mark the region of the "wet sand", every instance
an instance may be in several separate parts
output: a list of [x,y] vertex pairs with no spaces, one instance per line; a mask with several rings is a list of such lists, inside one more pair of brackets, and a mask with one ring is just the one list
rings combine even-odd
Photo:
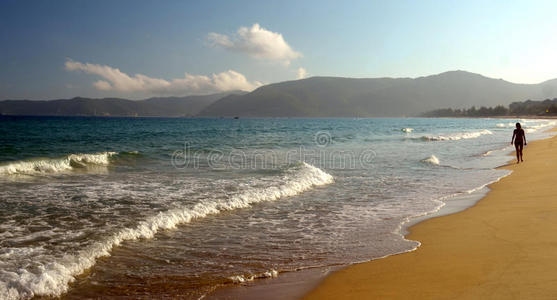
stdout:
[[347,267],[330,275],[316,288],[306,295],[305,299],[546,299],[557,297],[557,136],[548,139],[533,142],[524,149],[524,163],[504,166],[514,173],[489,186],[491,191],[475,205],[459,213],[429,219],[410,228],[407,238],[420,241],[422,245],[415,251]]

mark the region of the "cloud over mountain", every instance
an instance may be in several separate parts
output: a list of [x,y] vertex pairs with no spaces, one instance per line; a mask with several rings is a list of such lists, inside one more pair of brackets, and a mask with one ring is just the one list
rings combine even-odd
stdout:
[[115,68],[105,65],[78,62],[71,60],[67,60],[65,64],[65,69],[69,71],[82,71],[89,74],[93,74],[104,78],[93,83],[98,90],[108,91],[129,92],[129,93],[140,92],[152,94],[173,95],[207,94],[211,93],[235,90],[251,91],[263,84],[257,81],[252,82],[248,81],[244,75],[233,70],[230,70],[209,76],[201,75],[194,75],[186,73],[183,78],[177,78],[169,80],[158,78],[154,78],[141,74],[136,74],[131,76]]
[[301,57],[301,53],[294,50],[284,39],[282,34],[270,31],[261,27],[257,23],[249,27],[240,27],[235,35],[231,36],[212,32],[208,34],[208,39],[212,46],[219,47],[229,50],[246,54],[257,59],[261,59],[275,61],[279,61],[289,65],[291,60]]
[[302,79],[306,78],[308,74],[307,75],[307,70],[305,68],[301,67],[297,69],[297,79]]

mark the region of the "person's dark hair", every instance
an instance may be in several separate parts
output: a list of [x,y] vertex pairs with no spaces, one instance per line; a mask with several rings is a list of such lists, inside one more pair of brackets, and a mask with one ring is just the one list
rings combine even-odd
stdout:
[[516,127],[517,129],[521,129],[521,124],[520,123],[516,123]]

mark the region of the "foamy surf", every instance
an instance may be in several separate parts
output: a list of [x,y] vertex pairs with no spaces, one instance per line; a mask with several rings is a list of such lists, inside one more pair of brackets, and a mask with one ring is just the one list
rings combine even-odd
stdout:
[[[253,120],[231,125],[230,120],[164,119],[72,119],[71,132],[60,132],[61,125],[67,125],[68,119],[48,119],[39,132],[32,126],[36,118],[16,121],[22,132],[0,150],[4,164],[30,156],[20,151],[26,149],[54,159],[60,154],[93,153],[96,149],[82,147],[87,144],[101,146],[101,150],[138,150],[142,155],[120,153],[110,157],[108,167],[92,164],[57,173],[39,173],[29,176],[1,176],[0,216],[0,282],[18,298],[55,294],[50,289],[58,284],[61,291],[68,284],[67,298],[144,297],[185,297],[198,299],[225,284],[243,280],[257,284],[257,278],[271,276],[273,269],[279,271],[279,282],[293,278],[283,273],[319,266],[344,265],[413,250],[419,243],[405,240],[396,230],[404,220],[436,210],[440,203],[435,200],[479,186],[505,172],[491,169],[507,161],[504,149],[483,157],[479,154],[498,148],[509,147],[513,128],[496,128],[495,123],[517,122],[516,119],[397,119]],[[202,217],[162,233],[165,223],[179,222],[184,210],[191,214],[197,204],[209,207],[256,192],[267,193],[266,188],[286,186],[300,172],[308,172],[302,164],[268,171],[265,166],[287,164],[292,152],[302,149],[309,161],[318,161],[323,165],[334,165],[335,184],[310,190],[288,199],[281,198],[273,202],[249,204],[248,208],[225,212],[218,206],[213,216]],[[338,168],[336,153],[360,153],[364,149],[373,149],[379,158],[368,164],[356,164],[354,169]],[[228,153],[237,153],[236,149],[248,154],[241,168],[215,168],[205,162],[211,151],[220,151],[225,157],[214,161],[226,163]],[[171,164],[170,153],[183,148],[181,136],[193,139],[187,159],[200,155],[200,164],[177,169]],[[493,134],[459,141],[431,142],[420,140],[421,135],[450,135],[489,129]],[[314,134],[320,130],[328,130],[338,143],[327,147],[315,146]],[[29,136],[42,138],[40,151],[30,148],[27,140],[16,140]],[[259,153],[275,155],[269,165],[261,165]],[[547,135],[541,128],[534,133],[527,133],[528,141]],[[66,283],[64,275],[71,278],[89,264],[94,266],[78,275],[73,283]],[[524,129],[547,122],[539,120],[522,124]],[[439,159],[439,165],[425,162],[432,154]],[[159,230],[151,240],[144,239],[152,228]],[[110,258],[95,259],[105,247]],[[82,140],[66,139],[68,134],[87,138]],[[403,133],[402,128],[416,128],[412,133]],[[256,164],[264,169],[251,169]]]
[[477,138],[483,135],[491,135],[494,133],[489,130],[485,129],[484,130],[469,132],[463,132],[444,135],[428,135],[420,137],[419,139],[427,141],[454,141],[464,139],[468,139]]
[[[527,133],[531,133],[535,132],[539,129],[554,125],[557,123],[553,121],[542,120],[538,120],[534,119],[535,120],[519,120],[523,127]],[[497,122],[496,127],[501,128],[515,128],[516,124],[517,123],[509,122],[507,123],[498,123]]]
[[422,162],[434,165],[439,165],[440,163],[439,159],[434,155],[432,155],[429,157],[421,160]]
[[548,122],[536,125],[526,125],[526,130],[525,128],[526,133],[530,133],[535,132],[539,129],[541,129],[549,126],[553,126],[557,123],[553,121],[549,121],[551,122]]
[[[301,163],[284,170],[280,177],[272,184],[268,186],[253,186],[240,193],[225,199],[217,199],[202,201],[194,205],[190,205],[161,212],[138,223],[135,227],[123,228],[103,240],[94,243],[76,253],[68,253],[61,257],[46,256],[45,249],[26,248],[8,249],[0,255],[2,261],[12,255],[22,255],[26,256],[29,251],[36,253],[33,267],[8,270],[4,268],[0,271],[0,299],[24,299],[36,296],[58,296],[68,291],[69,283],[74,281],[76,276],[95,265],[97,257],[109,256],[112,249],[125,241],[151,238],[160,230],[172,229],[181,224],[188,223],[193,220],[239,208],[248,208],[257,203],[272,201],[297,195],[314,187],[333,183],[333,176],[307,163]],[[272,277],[276,276],[276,271],[268,273]],[[16,254],[21,251],[26,253]]]
[[515,123],[510,122],[508,123],[498,123],[497,122],[496,127],[501,128],[511,127],[515,127]]
[[235,284],[241,283],[245,283],[250,282],[256,279],[273,278],[279,277],[278,276],[279,272],[273,269],[272,269],[260,274],[250,275],[237,275],[228,277],[228,279],[233,283],[237,283]]
[[119,153],[115,152],[99,152],[101,153],[83,154],[70,154],[60,158],[41,158],[26,160],[15,161],[0,166],[0,175],[26,175],[49,174],[66,172],[77,169],[81,169],[93,166],[106,166],[110,164],[110,158]]

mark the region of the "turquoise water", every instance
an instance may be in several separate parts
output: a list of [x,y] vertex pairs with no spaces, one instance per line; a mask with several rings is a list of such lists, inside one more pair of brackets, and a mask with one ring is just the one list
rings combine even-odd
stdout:
[[[507,162],[515,119],[200,119],[0,117],[0,299],[22,299],[38,296],[149,298],[154,295],[196,299],[219,286],[277,276],[287,271],[357,262],[414,249],[419,243],[403,239],[399,232],[400,225],[413,217],[433,212],[458,195],[468,193],[508,173],[493,168]],[[529,140],[546,137],[542,130],[555,123],[544,120],[522,120]]]

